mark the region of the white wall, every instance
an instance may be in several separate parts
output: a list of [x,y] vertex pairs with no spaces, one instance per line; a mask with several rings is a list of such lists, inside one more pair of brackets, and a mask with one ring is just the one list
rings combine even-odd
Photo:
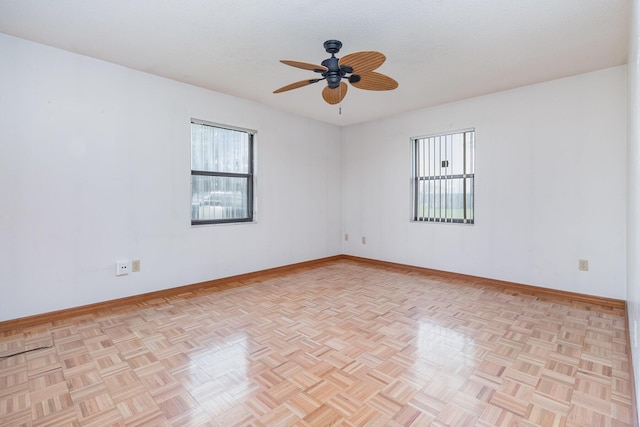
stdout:
[[[630,48],[628,60],[628,155],[627,159],[628,173],[628,188],[627,195],[628,199],[627,236],[628,245],[627,254],[627,306],[630,328],[633,368],[636,387],[636,398],[640,397],[640,351],[637,346],[637,339],[634,343],[633,335],[637,333],[635,325],[640,321],[640,166],[640,120],[638,116],[640,99],[640,1],[634,0],[632,18]],[[636,405],[640,408],[640,398]]]
[[[625,66],[413,112],[371,123],[341,128],[271,110],[256,104],[0,34],[0,74],[0,321],[343,253],[595,295],[637,301],[638,286],[626,288]],[[258,224],[190,227],[189,122],[191,117],[258,130]],[[476,226],[410,223],[410,137],[475,126],[477,143]],[[142,272],[115,278],[114,262],[119,259],[142,259]],[[590,272],[578,272],[578,258],[589,259]],[[342,241],[342,232],[350,233],[350,241]],[[360,236],[367,236],[367,245],[360,244]]]
[[[0,321],[340,254],[341,170],[340,128],[278,112],[249,102],[0,34],[0,266]],[[258,130],[258,224],[190,227],[190,119],[194,118]],[[141,259],[141,272],[115,278],[115,261],[121,259]]]
[[[343,232],[350,235],[349,242],[343,242],[344,253],[394,262],[612,298],[626,299],[625,242],[626,234],[626,67],[622,66],[404,114],[375,122],[347,127],[343,133]],[[456,130],[476,128],[476,171],[475,226],[410,222],[411,137]],[[578,259],[588,259],[590,272],[578,272]],[[367,236],[366,246],[361,243],[360,236]]]

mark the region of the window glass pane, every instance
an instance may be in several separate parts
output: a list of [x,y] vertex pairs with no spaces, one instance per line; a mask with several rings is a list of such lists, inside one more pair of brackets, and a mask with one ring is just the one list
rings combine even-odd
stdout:
[[468,219],[473,220],[474,218],[474,178],[466,178],[466,186],[467,190],[466,197],[466,209],[467,215],[466,213]]
[[416,143],[416,160],[415,158],[416,170],[417,176],[425,176],[425,164],[422,160],[426,154],[424,149],[425,145],[424,144],[424,140],[417,140]]
[[192,175],[192,205],[191,214],[192,220],[224,220],[249,218],[249,208],[247,204],[248,184],[248,178],[239,177],[204,176],[198,175]]
[[466,174],[473,174],[474,172],[475,155],[474,148],[474,142],[475,132],[466,132],[465,150],[466,162]]
[[430,149],[430,176],[436,176],[440,175],[440,143],[439,138],[431,138]]
[[444,214],[442,209],[444,204],[443,202],[444,198],[444,193],[442,190],[442,180],[439,179],[434,181],[434,201],[433,205],[434,209],[434,217],[440,217]]
[[451,209],[451,218],[458,220],[461,220],[465,218],[464,203],[465,199],[463,189],[463,178],[458,178],[456,179],[452,179],[452,189],[451,198],[452,202]]
[[253,132],[222,127],[204,122],[191,121],[191,142],[192,154],[191,165],[192,187],[191,220],[192,225],[226,222],[252,222],[254,213],[253,184],[254,180],[253,149]]
[[212,126],[192,123],[192,170],[229,173],[249,173],[249,151],[250,147],[249,140],[249,134],[246,132]]
[[474,223],[473,197],[474,161],[474,130],[414,139],[414,160],[416,177],[414,175],[414,220],[422,221]]
[[463,143],[463,134],[459,133],[451,136],[452,142],[451,147],[450,162],[450,166],[447,172],[451,175],[462,175],[464,172],[464,153],[465,147]]
[[428,181],[420,180],[418,184],[417,207],[417,217],[429,216],[425,210],[428,205],[425,199],[427,197],[428,191],[426,188],[429,184]]
[[433,180],[428,180],[428,191],[426,201],[428,204],[427,214],[429,218],[434,218],[436,215],[435,207],[436,193],[436,184],[437,182]]

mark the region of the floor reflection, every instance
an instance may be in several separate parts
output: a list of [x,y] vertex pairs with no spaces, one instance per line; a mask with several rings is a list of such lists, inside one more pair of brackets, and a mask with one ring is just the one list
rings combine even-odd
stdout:
[[191,363],[189,371],[200,383],[191,390],[192,395],[202,408],[211,416],[220,417],[233,407],[244,402],[258,387],[251,379],[248,368],[249,341],[245,332],[237,332],[223,337],[208,338],[205,347],[196,351],[190,355]]

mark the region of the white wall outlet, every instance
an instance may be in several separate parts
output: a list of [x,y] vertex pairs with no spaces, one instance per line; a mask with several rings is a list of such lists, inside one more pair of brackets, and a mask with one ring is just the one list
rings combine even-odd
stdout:
[[349,235],[350,234],[346,233],[344,235],[344,240],[347,241],[349,240]]
[[589,269],[589,264],[588,260],[580,259],[579,262],[579,271],[588,271]]
[[132,260],[131,265],[131,271],[134,272],[140,272],[141,264],[140,265],[140,260]]
[[364,235],[361,240],[362,244],[366,244],[366,238]]
[[117,262],[116,263],[116,276],[120,276],[129,274],[130,266],[128,261],[119,261]]

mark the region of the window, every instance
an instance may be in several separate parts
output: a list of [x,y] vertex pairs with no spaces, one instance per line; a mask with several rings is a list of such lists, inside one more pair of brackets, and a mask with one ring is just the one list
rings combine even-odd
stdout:
[[254,177],[254,131],[231,128],[200,121],[192,120],[191,125],[191,186],[192,192],[191,225],[243,222],[253,221],[254,213],[253,201]]
[[419,221],[474,224],[474,171],[475,149],[475,131],[471,129],[448,134],[443,134],[412,139],[413,161],[413,221]]

